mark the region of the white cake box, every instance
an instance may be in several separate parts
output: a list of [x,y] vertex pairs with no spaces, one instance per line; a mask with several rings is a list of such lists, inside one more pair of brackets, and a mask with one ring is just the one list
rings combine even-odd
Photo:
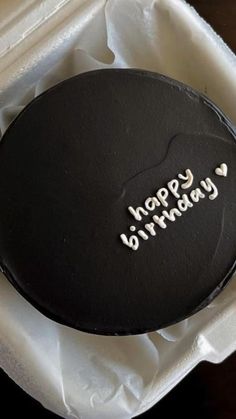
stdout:
[[[82,72],[98,68],[135,67],[159,72],[184,82],[205,93],[236,123],[236,58],[224,43],[190,6],[181,0],[24,0],[0,2],[0,129],[1,135],[20,110],[34,97],[50,86],[61,80]],[[66,418],[127,419],[138,415],[152,406],[174,387],[182,378],[202,360],[219,363],[236,350],[236,279],[204,310],[177,325],[149,334],[127,337],[111,337],[91,335],[59,325],[42,315],[19,295],[2,275],[0,279],[0,364],[9,376],[47,408]]]

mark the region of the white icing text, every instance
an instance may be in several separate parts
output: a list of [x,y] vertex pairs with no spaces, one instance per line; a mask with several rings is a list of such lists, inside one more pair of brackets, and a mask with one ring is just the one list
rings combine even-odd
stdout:
[[[154,196],[146,198],[143,206],[134,207],[129,205],[128,210],[131,215],[132,215],[135,221],[141,221],[158,208],[162,208],[161,213],[152,215],[152,221],[144,225],[143,229],[137,229],[134,225],[130,226],[130,230],[133,234],[128,237],[125,233],[121,234],[120,238],[123,244],[133,250],[139,249],[140,239],[145,241],[152,237],[156,236],[158,229],[166,229],[168,225],[168,222],[175,222],[185,212],[207,196],[212,201],[216,199],[218,195],[218,188],[209,176],[199,182],[200,186],[193,189],[187,194],[186,190],[192,186],[194,177],[190,169],[186,169],[184,174],[178,174],[176,178],[169,181],[165,187],[159,188]],[[215,175],[226,177],[228,173],[228,169],[227,164],[223,163],[215,169]],[[177,199],[176,207],[169,209],[168,197],[172,196]],[[180,194],[182,189],[184,193]]]

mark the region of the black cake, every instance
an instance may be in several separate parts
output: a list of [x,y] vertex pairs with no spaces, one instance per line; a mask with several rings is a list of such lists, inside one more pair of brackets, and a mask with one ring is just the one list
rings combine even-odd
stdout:
[[140,70],[113,69],[89,72],[64,81],[39,96],[24,109],[7,130],[0,144],[0,263],[2,271],[21,294],[44,314],[61,323],[91,333],[112,335],[135,334],[155,330],[174,323],[196,312],[208,304],[224,287],[232,276],[235,266],[236,242],[236,203],[235,192],[236,170],[236,134],[232,125],[222,113],[209,99],[178,82],[157,74]]

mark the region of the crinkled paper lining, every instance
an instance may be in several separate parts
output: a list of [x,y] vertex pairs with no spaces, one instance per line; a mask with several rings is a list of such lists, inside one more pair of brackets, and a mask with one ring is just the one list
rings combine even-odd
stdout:
[[[66,418],[93,418],[100,419],[130,418],[144,411],[164,395],[201,359],[206,359],[215,346],[200,337],[204,336],[204,326],[209,323],[214,325],[221,313],[236,300],[236,281],[232,281],[229,287],[209,306],[191,318],[171,327],[148,334],[127,337],[107,337],[91,335],[67,328],[48,319],[26,302],[12,287],[2,275],[0,279],[1,304],[0,309],[0,361],[2,366],[11,377],[28,392],[50,409]],[[85,71],[102,68],[125,67],[142,68],[162,73],[184,82],[205,93],[221,107],[229,117],[236,121],[236,60],[234,56],[212,30],[190,7],[180,0],[127,0],[97,1],[101,4],[80,34],[75,48],[70,51],[33,86],[31,86],[0,109],[0,131],[2,135],[11,122],[27,103],[46,89],[62,80]],[[197,357],[192,354],[198,346]]]

